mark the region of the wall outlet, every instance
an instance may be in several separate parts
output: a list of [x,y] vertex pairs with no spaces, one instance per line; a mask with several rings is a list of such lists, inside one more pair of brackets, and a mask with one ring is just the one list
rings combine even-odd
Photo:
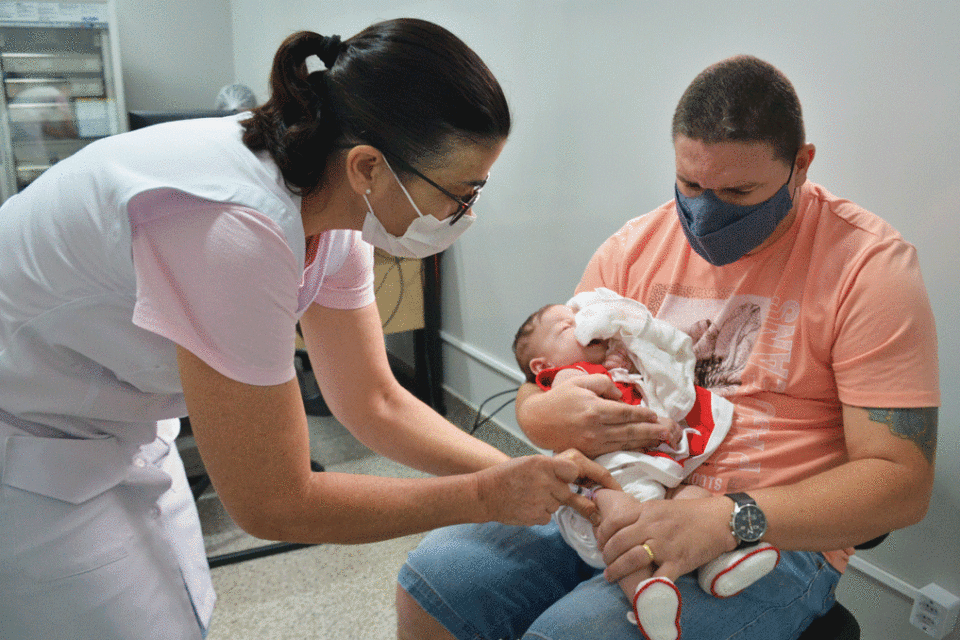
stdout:
[[912,624],[934,638],[942,639],[953,630],[960,611],[960,598],[937,585],[931,583],[919,590],[915,599],[910,619]]

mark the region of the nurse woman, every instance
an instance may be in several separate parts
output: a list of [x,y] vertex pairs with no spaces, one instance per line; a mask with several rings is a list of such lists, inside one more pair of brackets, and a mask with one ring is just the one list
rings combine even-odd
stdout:
[[[373,291],[372,254],[374,245],[400,256],[423,257],[443,250],[475,221],[472,208],[509,133],[510,115],[500,85],[476,54],[447,30],[430,23],[405,19],[376,24],[347,40],[302,31],[285,40],[274,58],[269,102],[237,116],[167,123],[104,139],[57,164],[0,210],[0,638],[35,639],[193,639],[205,636],[215,602],[198,517],[174,443],[181,417],[189,415],[203,462],[229,514],[246,531],[261,538],[308,543],[376,541],[459,523],[493,521],[519,525],[544,524],[562,503],[591,514],[592,503],[571,493],[567,484],[583,477],[611,486],[607,472],[575,452],[513,459],[461,432],[401,387],[390,372]],[[293,364],[295,325],[300,322],[324,399],[341,422],[371,449],[436,477],[396,479],[310,472],[307,423]],[[316,55],[326,68],[310,72],[306,59]]]

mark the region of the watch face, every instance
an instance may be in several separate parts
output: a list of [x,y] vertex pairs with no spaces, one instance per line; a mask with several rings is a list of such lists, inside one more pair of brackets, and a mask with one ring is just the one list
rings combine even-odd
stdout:
[[757,505],[743,505],[737,512],[734,519],[733,526],[734,532],[737,538],[746,542],[753,542],[758,540],[762,537],[766,530],[767,526],[766,517]]

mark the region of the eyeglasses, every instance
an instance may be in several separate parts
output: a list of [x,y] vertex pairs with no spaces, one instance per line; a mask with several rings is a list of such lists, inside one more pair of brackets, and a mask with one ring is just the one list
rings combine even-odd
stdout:
[[450,192],[429,178],[398,156],[390,152],[386,152],[381,150],[381,152],[387,155],[403,169],[417,176],[457,203],[458,207],[450,219],[449,225],[453,225],[466,214],[467,211],[473,207],[486,183],[489,176],[477,185],[471,195],[465,199],[459,197]]

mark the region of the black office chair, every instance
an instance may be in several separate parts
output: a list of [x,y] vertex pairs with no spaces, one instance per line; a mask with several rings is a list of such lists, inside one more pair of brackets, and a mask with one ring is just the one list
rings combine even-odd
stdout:
[[[798,640],[860,640],[861,634],[860,626],[852,613],[838,602],[823,616],[815,620],[803,633]],[[889,535],[886,534],[855,547],[859,550],[864,550],[876,547]]]

